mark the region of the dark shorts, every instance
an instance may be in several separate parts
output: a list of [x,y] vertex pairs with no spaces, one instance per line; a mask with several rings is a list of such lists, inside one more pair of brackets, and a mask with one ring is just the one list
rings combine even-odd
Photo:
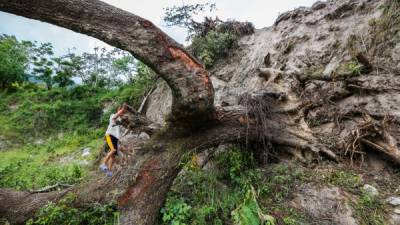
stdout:
[[[114,154],[115,155],[117,155],[118,149],[118,142],[119,140],[117,138],[112,135],[106,135],[105,138],[106,142],[104,150],[107,154],[113,147],[116,151]],[[111,141],[111,142],[109,141],[110,139]]]

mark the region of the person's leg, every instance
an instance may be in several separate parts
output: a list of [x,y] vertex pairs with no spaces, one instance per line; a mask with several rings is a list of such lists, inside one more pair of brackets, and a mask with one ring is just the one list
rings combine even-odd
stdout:
[[116,151],[116,150],[113,143],[111,135],[106,135],[106,140],[108,147],[109,145],[110,150],[104,158],[103,161],[103,163],[107,165],[108,162],[110,158]]
[[[109,170],[111,170],[113,165],[115,161],[115,158],[118,153],[117,154],[119,147],[118,145],[119,139],[111,135],[110,134],[111,138],[112,144],[114,148],[114,150],[110,152],[111,155],[109,158]],[[111,152],[113,152],[113,154],[111,154]]]
[[107,170],[106,174],[108,177],[112,177],[113,174],[112,169],[115,159],[115,154],[112,154],[107,163],[108,171]]
[[103,160],[103,164],[107,164],[108,162],[115,153],[117,151],[115,149],[110,151],[109,151],[106,156],[105,156]]
[[105,141],[103,148],[103,149],[106,154],[106,156],[105,156],[101,159],[99,168],[102,172],[106,172],[108,171],[107,162],[109,152],[111,151],[112,145],[110,145],[110,138],[108,136],[110,135],[107,135],[104,137]]
[[107,165],[110,171],[111,171],[115,160],[115,155],[114,154],[109,158],[108,163],[108,165]]

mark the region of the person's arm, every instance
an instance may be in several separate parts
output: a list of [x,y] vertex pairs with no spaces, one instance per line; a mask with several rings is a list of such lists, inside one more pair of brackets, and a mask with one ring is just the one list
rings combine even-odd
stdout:
[[115,120],[119,117],[126,112],[127,108],[127,104],[125,102],[122,107],[119,108],[118,112],[114,115],[113,120]]

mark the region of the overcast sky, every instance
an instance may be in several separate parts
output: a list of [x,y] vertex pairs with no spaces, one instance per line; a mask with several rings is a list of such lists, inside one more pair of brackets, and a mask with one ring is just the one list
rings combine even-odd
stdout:
[[[24,18],[6,13],[0,12],[0,34],[14,35],[21,40],[28,40],[42,42],[50,42],[54,45],[56,54],[62,54],[66,53],[68,49],[75,47],[77,52],[90,52],[96,46],[106,46],[105,43],[84,35],[45,23]],[[301,6],[310,6],[317,0],[215,0],[210,1],[216,3],[218,9],[213,13],[221,19],[234,19],[240,21],[248,21],[253,23],[256,28],[261,28],[271,26],[279,14]],[[164,8],[182,4],[211,2],[202,0],[197,1],[183,0],[103,0],[106,2],[115,6],[123,9],[150,20],[175,39],[181,43],[185,42],[185,30],[178,28],[167,28],[161,19],[164,13]]]

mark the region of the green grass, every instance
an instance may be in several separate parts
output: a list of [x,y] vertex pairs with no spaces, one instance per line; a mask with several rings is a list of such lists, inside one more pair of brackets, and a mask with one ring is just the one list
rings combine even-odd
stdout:
[[308,182],[310,178],[308,172],[300,168],[292,167],[282,164],[275,165],[272,165],[266,172],[262,180],[258,182],[259,201],[261,208],[265,211],[270,212],[270,214],[275,216],[279,224],[292,225],[309,224],[309,218],[302,212],[285,204],[291,197],[291,193],[295,190],[297,186],[304,182]]
[[361,225],[386,225],[385,220],[383,215],[385,214],[385,210],[383,201],[376,196],[372,196],[362,191],[359,197],[358,201],[352,204],[353,208],[354,208],[359,219]]
[[[0,187],[22,190],[38,189],[55,184],[74,184],[86,179],[93,167],[93,163],[97,157],[103,143],[103,136],[111,113],[116,111],[117,107],[125,102],[136,108],[140,105],[143,97],[155,83],[154,73],[142,63],[138,69],[139,73],[133,82],[113,89],[95,88],[84,85],[66,88],[55,88],[47,90],[37,84],[21,85],[15,88],[14,92],[0,92],[0,142],[5,140],[6,146],[2,145],[0,151]],[[117,215],[114,203],[106,205],[93,204],[85,208],[77,209],[64,200],[56,204],[51,203],[40,210],[39,214],[27,223],[31,225],[38,224],[114,224]],[[90,148],[90,155],[84,157],[81,152],[85,148]],[[4,221],[0,219],[0,223]]]
[[353,190],[358,188],[361,184],[361,179],[359,175],[350,170],[336,170],[332,171],[327,178],[327,182],[333,185],[338,186],[344,188],[348,190]]
[[62,89],[54,89],[50,91],[39,89],[21,91],[10,94],[0,94],[2,101],[0,108],[0,135],[9,140],[12,140],[15,145],[31,143],[38,138],[46,138],[50,136],[54,136],[61,132],[72,132],[85,133],[90,128],[96,128],[102,126],[102,107],[103,109],[102,97],[107,93],[106,90],[96,89],[87,90],[81,86],[70,90]]
[[[97,150],[102,142],[103,130],[105,126],[102,121],[102,114],[103,97],[111,94],[103,89],[90,90],[86,87],[77,87],[73,89],[54,89],[50,91],[39,88],[24,90],[9,94],[5,93],[0,94],[3,101],[0,105],[0,136],[7,141],[8,145],[6,149],[1,152],[0,163],[0,186],[23,190],[34,189],[58,183],[74,184],[83,179],[88,173],[90,163],[94,158],[80,158],[82,148],[90,147],[92,151],[92,157],[97,154]],[[73,156],[73,160],[62,162],[62,158],[66,159]]]
[[[20,148],[2,152],[2,156],[0,159],[0,186],[23,190],[28,189],[37,189],[41,187],[58,183],[71,184],[76,183],[85,178],[90,168],[90,163],[97,154],[103,142],[101,138],[100,130],[95,130],[86,135],[72,134],[66,134],[61,138],[49,138],[42,144],[29,144],[25,145]],[[91,156],[81,157],[82,149],[87,147],[91,149]]]

